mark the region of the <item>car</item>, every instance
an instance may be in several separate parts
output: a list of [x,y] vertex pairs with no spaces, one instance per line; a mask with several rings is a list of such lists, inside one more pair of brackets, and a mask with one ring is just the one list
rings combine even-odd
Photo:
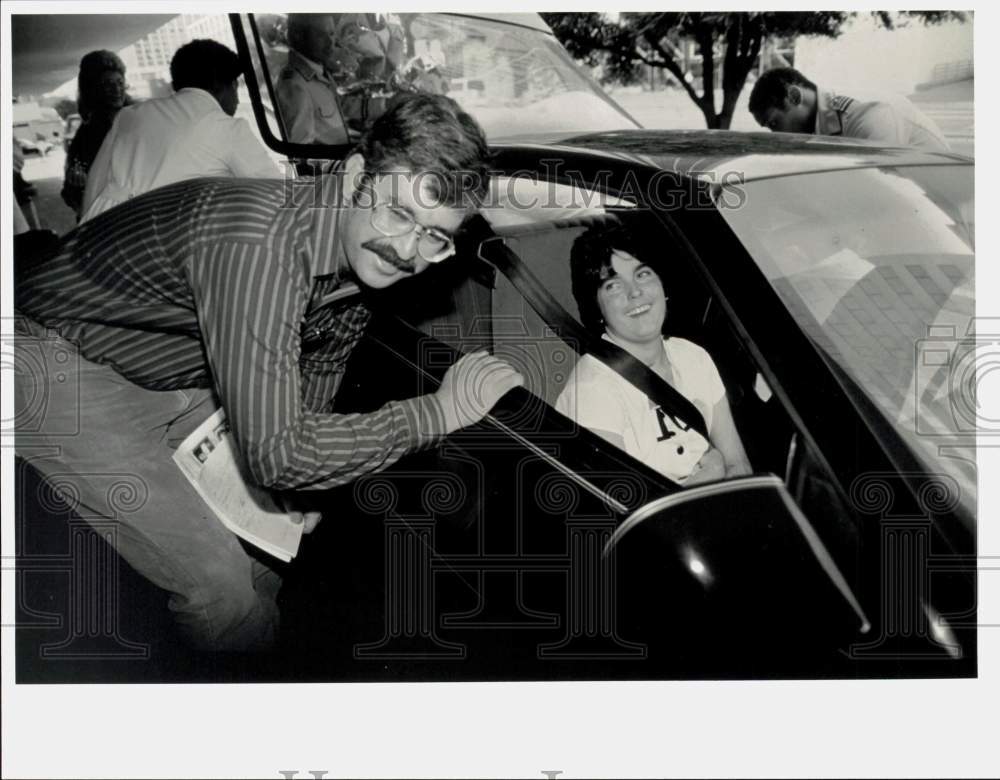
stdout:
[[17,137],[16,140],[20,147],[22,153],[26,156],[37,156],[41,157],[46,156],[53,148],[53,144],[43,138],[37,136],[33,139],[22,137]]
[[[357,412],[432,391],[458,354],[484,347],[510,360],[526,378],[483,423],[326,495],[327,517],[287,569],[282,598],[286,643],[273,663],[240,670],[238,680],[450,680],[969,677],[976,675],[976,366],[983,348],[974,317],[974,160],[833,138],[756,133],[645,130],[572,61],[537,14],[402,14],[369,22],[371,35],[397,24],[406,43],[405,79],[341,80],[341,145],[306,144],[289,136],[274,94],[287,49],[283,14],[229,17],[260,137],[271,149],[321,174],[348,153],[355,139],[397,93],[434,86],[454,96],[485,127],[496,157],[490,198],[460,237],[458,257],[376,297],[373,325],[351,357],[336,409]],[[572,294],[568,258],[573,240],[590,226],[620,224],[668,261],[669,332],[701,344],[717,362],[754,474],[685,489],[553,408],[577,358],[595,347],[584,333]]]

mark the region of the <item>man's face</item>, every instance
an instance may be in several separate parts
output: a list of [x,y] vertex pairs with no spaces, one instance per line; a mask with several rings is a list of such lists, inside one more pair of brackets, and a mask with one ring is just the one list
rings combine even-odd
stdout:
[[332,56],[336,33],[334,19],[329,15],[319,15],[314,20],[303,37],[301,54],[315,62],[325,65]]
[[[341,226],[342,244],[347,261],[359,281],[369,287],[380,289],[425,271],[429,264],[418,252],[418,231],[414,230],[404,235],[388,236],[378,230],[372,223],[372,215],[376,203],[406,214],[422,228],[433,228],[452,237],[467,216],[467,210],[436,203],[427,187],[428,177],[414,175],[407,171],[397,171],[378,175],[366,187],[348,193],[353,196],[343,215]],[[349,181],[354,178],[349,164],[345,178]]]
[[785,97],[783,105],[779,107],[770,107],[764,111],[755,114],[756,121],[762,126],[774,132],[813,133],[815,128],[813,115],[803,99],[802,91],[793,86]]

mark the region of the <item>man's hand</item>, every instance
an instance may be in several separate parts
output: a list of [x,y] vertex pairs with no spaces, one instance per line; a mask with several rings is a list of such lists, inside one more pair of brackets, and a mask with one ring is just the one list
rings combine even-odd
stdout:
[[714,447],[710,447],[703,455],[684,484],[686,486],[717,480],[724,479],[726,475],[726,466],[724,458],[720,451]]
[[489,412],[500,398],[511,389],[524,383],[523,377],[507,362],[492,356],[483,350],[461,357],[448,371],[435,395],[442,408],[448,433],[477,423]]
[[294,524],[304,524],[303,534],[310,534],[316,527],[322,518],[322,512],[307,508],[310,504],[303,497],[291,492],[277,494],[278,502],[289,515]]

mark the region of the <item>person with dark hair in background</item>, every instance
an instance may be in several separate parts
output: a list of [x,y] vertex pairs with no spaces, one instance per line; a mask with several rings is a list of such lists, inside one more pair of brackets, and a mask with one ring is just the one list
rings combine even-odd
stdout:
[[[270,648],[277,632],[279,574],[246,552],[171,461],[175,447],[220,407],[224,410],[248,481],[272,491],[320,491],[388,467],[405,454],[433,446],[449,433],[479,421],[502,395],[524,380],[509,365],[482,352],[465,355],[448,370],[437,392],[388,403],[371,413],[331,413],[350,356],[371,317],[365,300],[337,295],[348,282],[373,291],[404,281],[455,254],[454,235],[488,191],[489,153],[482,128],[452,100],[443,96],[413,95],[382,116],[337,173],[294,188],[275,180],[195,179],[156,189],[94,218],[65,237],[59,250],[24,271],[16,284],[16,359],[23,362],[25,380],[14,386],[20,407],[43,385],[48,403],[40,419],[18,435],[19,452],[44,474],[58,473],[79,516],[116,524],[117,550],[137,571],[170,593],[170,607],[185,636],[200,649],[250,651]],[[116,512],[101,475],[134,475],[141,498],[125,513]],[[300,516],[307,532],[320,518],[316,512]]]
[[79,221],[81,216],[84,193],[90,168],[119,110],[130,103],[126,90],[126,68],[122,61],[115,53],[105,50],[97,50],[86,54],[81,60],[78,78],[78,111],[82,121],[70,145],[65,162],[64,182],[61,194],[63,200],[75,213]]
[[852,92],[850,96],[820,88],[797,70],[785,67],[769,70],[760,76],[750,93],[749,108],[758,124],[773,131],[840,136],[877,141],[894,146],[909,146],[938,151],[948,151],[949,147],[940,129],[908,100],[900,95],[880,95]]
[[189,178],[221,176],[256,178],[279,178],[282,172],[255,136],[246,120],[234,118],[238,102],[238,82],[242,69],[237,54],[215,40],[197,39],[179,48],[171,61],[171,78],[175,94],[128,107],[120,111],[91,168],[82,205],[82,222],[147,191]]
[[687,340],[663,335],[667,297],[660,277],[631,233],[622,227],[593,227],[576,238],[571,251],[572,291],[579,307],[582,324],[590,331],[625,349],[695,405],[705,421],[710,439],[701,435],[696,429],[655,404],[644,393],[598,359],[585,354],[579,359],[556,403],[556,409],[673,480],[687,485],[751,473],[750,465],[734,423],[723,384],[713,360],[703,348]]

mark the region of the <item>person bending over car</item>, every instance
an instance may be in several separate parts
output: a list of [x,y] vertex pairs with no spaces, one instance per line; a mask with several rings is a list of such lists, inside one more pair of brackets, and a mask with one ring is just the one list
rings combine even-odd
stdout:
[[[224,409],[250,482],[277,492],[323,490],[388,467],[405,454],[433,446],[447,434],[481,419],[500,397],[523,380],[509,365],[482,352],[464,356],[449,369],[437,392],[388,404],[368,414],[330,413],[348,359],[370,320],[365,303],[335,295],[349,281],[371,291],[405,281],[455,253],[454,235],[488,187],[488,147],[481,127],[450,98],[415,94],[378,119],[338,174],[292,187],[278,180],[194,179],[154,190],[94,218],[67,235],[56,253],[25,268],[17,283],[16,399],[23,410],[43,386],[48,406],[18,430],[18,452],[64,488],[61,492],[81,517],[114,524],[118,552],[140,573],[171,594],[169,605],[184,636],[203,649],[248,651],[270,648],[276,636],[278,575],[246,553],[235,535],[219,522],[171,459],[177,445],[220,407]],[[135,488],[125,506],[110,485],[120,481]],[[311,512],[303,520],[308,531],[320,518]]]
[[796,69],[784,67],[770,70],[761,75],[752,89],[749,100],[749,109],[758,124],[772,131],[841,136],[875,141],[894,146],[909,146],[935,151],[948,151],[949,147],[941,131],[934,122],[902,95],[864,93],[855,91],[847,95],[820,88]]
[[579,359],[556,403],[556,409],[683,486],[750,473],[751,468],[732,417],[721,378],[711,357],[703,348],[685,339],[663,336],[667,297],[659,275],[644,259],[645,253],[625,227],[591,228],[576,239],[571,250],[572,288],[584,326],[593,334],[609,340],[630,353],[695,405],[705,420],[709,439],[653,403],[644,393],[598,359],[586,354]]

